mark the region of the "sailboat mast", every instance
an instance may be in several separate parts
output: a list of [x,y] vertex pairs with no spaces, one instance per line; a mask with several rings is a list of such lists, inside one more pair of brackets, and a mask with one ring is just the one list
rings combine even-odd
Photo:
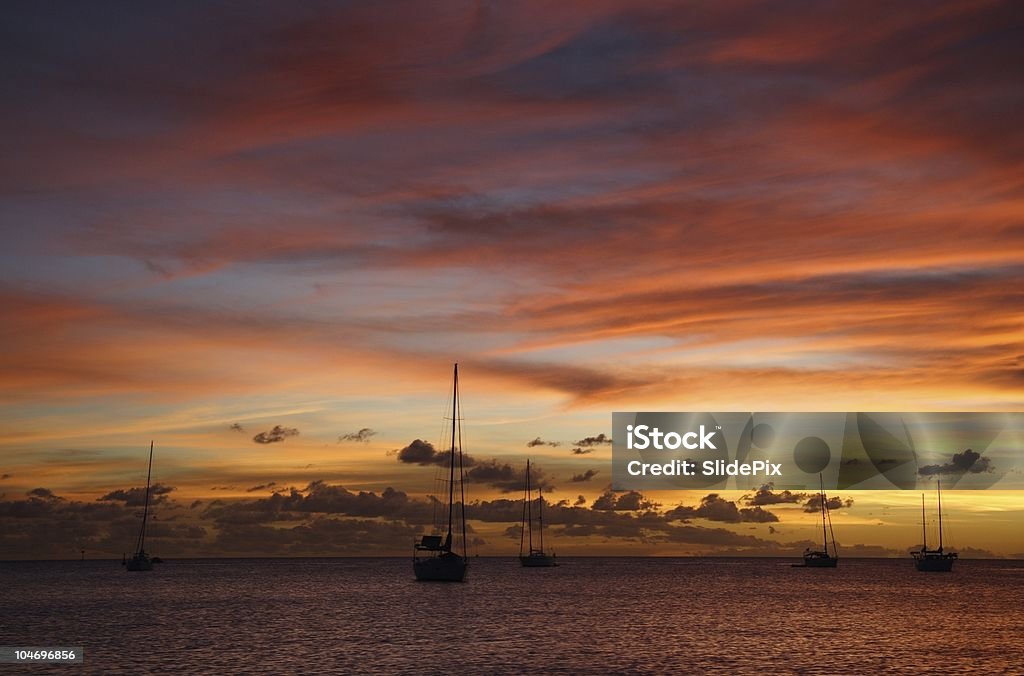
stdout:
[[143,551],[146,526],[148,519],[148,510],[150,491],[150,487],[152,463],[154,443],[151,439],[151,444],[147,474],[147,478],[144,507],[144,511],[137,549],[137,553]]
[[544,531],[543,526],[543,503],[542,486],[538,486],[538,508],[539,522],[540,544],[540,549],[542,553],[544,550],[544,546],[543,535]]
[[828,542],[826,526],[826,513],[827,515],[826,498],[823,486],[823,478],[822,474],[819,474],[820,488],[820,497],[822,517],[823,537],[823,548],[826,554],[828,553]]
[[527,463],[526,475],[527,501],[528,529],[528,533],[529,553],[532,554],[534,550],[532,544],[532,492],[530,480],[530,470],[529,459]]
[[942,552],[943,548],[942,519],[941,496],[941,481],[937,479],[938,517],[939,543],[938,551]]
[[926,526],[925,503],[925,495],[923,492],[921,496],[922,514],[922,546],[923,550],[927,550],[927,535]]
[[449,492],[448,521],[447,541],[446,542],[450,550],[452,540],[452,536],[454,495],[454,479],[456,459],[456,453],[455,449],[456,441],[456,432],[458,413],[458,366],[456,362],[454,367],[453,390],[452,426],[451,445],[450,469]]
[[[831,520],[830,510],[827,511],[828,519],[828,525],[829,533],[831,538],[833,550],[833,556],[838,558],[838,549]],[[827,554],[827,547],[826,552]]]
[[465,496],[464,464],[461,439],[461,419],[458,425],[458,446],[459,468],[460,496],[460,513],[462,544],[462,557],[468,556],[468,542],[466,536],[466,529],[465,506],[466,501]]
[[[527,515],[528,505],[530,501],[529,489],[528,484],[524,489],[523,509],[522,510],[520,548],[519,552],[521,557],[523,554],[523,547],[526,536],[526,531],[528,526]],[[529,472],[529,459],[527,462],[527,476]]]

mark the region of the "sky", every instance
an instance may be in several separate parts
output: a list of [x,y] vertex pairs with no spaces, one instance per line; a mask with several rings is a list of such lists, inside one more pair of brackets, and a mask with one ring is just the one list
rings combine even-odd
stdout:
[[[549,540],[563,554],[794,554],[817,536],[807,497],[743,492],[609,493],[612,411],[1020,411],[1024,403],[1024,156],[1021,7],[1000,2],[712,2],[683,4],[597,1],[573,3],[181,3],[142,7],[128,3],[10,3],[0,28],[0,308],[0,558],[112,557],[133,546],[149,442],[155,441],[154,479],[159,485],[153,552],[173,556],[405,554],[428,522],[453,362],[460,362],[473,550],[485,556],[515,553],[522,467],[530,457],[547,492]],[[862,491],[836,495],[837,539],[850,554],[899,556],[920,542],[917,491]],[[991,489],[944,493],[950,537],[967,554],[1024,557],[1024,493]]]

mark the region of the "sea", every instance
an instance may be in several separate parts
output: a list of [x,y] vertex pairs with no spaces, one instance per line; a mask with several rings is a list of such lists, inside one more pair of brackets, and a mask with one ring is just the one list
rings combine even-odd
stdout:
[[952,573],[918,573],[910,560],[842,559],[836,569],[793,568],[789,559],[713,558],[566,558],[558,568],[521,568],[515,558],[474,558],[465,583],[415,582],[410,558],[168,560],[150,572],[126,572],[117,561],[0,562],[0,646],[83,646],[84,663],[52,665],[0,665],[0,676],[10,673],[97,674],[250,674],[459,673],[482,674],[569,673],[758,673],[851,674],[889,672],[1024,673],[1024,561],[961,560]]

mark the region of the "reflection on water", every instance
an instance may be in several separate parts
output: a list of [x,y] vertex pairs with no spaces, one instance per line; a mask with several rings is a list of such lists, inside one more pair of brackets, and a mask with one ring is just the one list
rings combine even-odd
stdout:
[[790,561],[755,559],[564,559],[560,568],[524,569],[513,559],[473,559],[466,584],[416,583],[409,559],[227,560],[168,561],[151,573],[127,574],[117,562],[0,562],[0,645],[84,645],[85,666],[1,667],[3,671],[31,673],[260,672],[465,671],[495,673],[547,672],[784,671],[843,673],[888,670],[998,671],[1017,668],[1024,643],[1024,618],[1017,605],[1024,596],[1024,562],[961,560],[952,574],[916,573],[910,560],[843,560],[836,570],[790,568]]

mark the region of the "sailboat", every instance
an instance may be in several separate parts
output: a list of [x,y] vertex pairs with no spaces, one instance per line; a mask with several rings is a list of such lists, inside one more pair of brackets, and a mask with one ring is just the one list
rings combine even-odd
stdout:
[[[819,550],[806,550],[803,556],[803,564],[792,564],[796,567],[835,568],[838,562],[838,552],[832,528],[826,495],[823,486],[823,478],[819,475],[820,486],[819,499],[821,509],[823,533],[823,548]],[[832,553],[830,554],[828,545],[831,532]]]
[[[439,534],[425,535],[414,545],[413,568],[417,581],[440,581],[461,582],[465,580],[468,566],[465,549],[466,543],[465,498],[463,475],[463,456],[461,446],[461,432],[458,387],[458,363],[454,367],[452,402],[452,419],[448,489],[447,534],[443,537]],[[458,554],[453,547],[453,525],[461,525],[462,555]],[[458,481],[460,492],[458,524],[455,523],[455,503],[456,463],[458,467]]]
[[[543,502],[542,490],[538,488],[537,508],[538,516],[539,548],[533,548],[533,521],[532,506],[533,502],[530,473],[530,463],[527,459],[526,472],[526,485],[524,497],[523,514],[519,559],[523,567],[552,567],[558,565],[554,554],[549,555],[544,552],[543,531]],[[524,556],[524,541],[528,547]]]
[[939,545],[936,550],[929,550],[927,546],[927,532],[925,514],[925,496],[922,492],[922,550],[911,552],[915,562],[915,566],[918,571],[933,572],[951,572],[954,561],[958,558],[958,554],[944,552],[943,547],[942,515],[941,502],[941,482],[937,482],[938,521]]
[[136,551],[130,559],[124,560],[123,558],[123,563],[128,571],[151,571],[154,563],[144,549],[144,545],[147,521],[148,521],[148,511],[150,492],[150,486],[153,452],[153,441],[151,441],[145,498],[145,503],[142,523],[137,541]]

